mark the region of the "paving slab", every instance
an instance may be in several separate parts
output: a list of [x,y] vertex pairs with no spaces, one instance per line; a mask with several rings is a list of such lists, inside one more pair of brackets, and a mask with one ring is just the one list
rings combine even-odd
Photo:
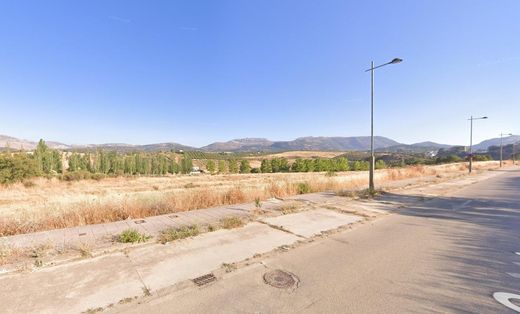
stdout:
[[301,236],[308,238],[322,233],[322,232],[330,230],[362,220],[362,217],[354,215],[339,213],[335,211],[324,209],[316,209],[298,213],[261,219],[266,223],[282,228],[295,234]]
[[137,273],[132,267],[129,259],[122,255],[111,255],[99,258],[86,260],[70,264],[44,269],[31,273],[14,274],[0,277],[0,293],[1,313],[80,313],[90,309],[107,306],[128,297],[143,295],[143,285]]
[[220,230],[210,233],[206,233],[196,237],[179,241],[164,245],[154,245],[130,252],[129,257],[146,285],[149,289],[156,290],[171,286],[178,282],[198,277],[221,267],[222,263],[231,263],[241,261],[254,255],[268,252],[280,246],[292,244],[299,240],[297,236],[271,228],[264,224],[255,222],[240,228],[229,230]]

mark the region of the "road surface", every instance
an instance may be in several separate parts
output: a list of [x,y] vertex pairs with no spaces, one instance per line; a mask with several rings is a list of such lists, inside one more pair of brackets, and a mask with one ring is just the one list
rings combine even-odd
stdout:
[[[149,299],[123,311],[138,313],[373,313],[516,313],[494,299],[493,294],[497,292],[520,294],[520,256],[514,253],[520,251],[520,170],[509,170],[498,176],[469,186],[449,196],[426,200],[412,207],[397,209],[396,213],[349,231],[338,233],[266,259],[261,264],[240,269],[229,276],[205,287],[180,291]],[[265,284],[263,274],[270,269],[280,269],[291,272],[299,278],[299,287],[293,290],[281,290]],[[520,300],[513,300],[513,306],[520,306]]]

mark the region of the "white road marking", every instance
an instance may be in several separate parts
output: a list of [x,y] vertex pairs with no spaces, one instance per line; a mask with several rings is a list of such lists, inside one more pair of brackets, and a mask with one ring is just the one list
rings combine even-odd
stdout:
[[466,201],[462,204],[457,206],[452,206],[452,209],[455,210],[461,209],[465,207],[470,203],[472,202],[472,200],[468,200]]
[[492,295],[495,299],[497,301],[508,308],[520,313],[520,306],[518,306],[514,304],[509,300],[512,299],[520,300],[520,295],[510,293],[502,292],[496,292]]
[[516,255],[520,255],[520,252],[515,252]]
[[510,273],[508,272],[506,273],[512,277],[520,279],[520,273]]
[[520,266],[520,262],[514,262],[512,263],[518,266]]

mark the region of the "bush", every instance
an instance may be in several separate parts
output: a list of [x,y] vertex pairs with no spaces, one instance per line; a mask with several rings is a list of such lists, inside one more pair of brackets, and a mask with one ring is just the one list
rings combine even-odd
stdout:
[[36,161],[25,153],[21,154],[16,154],[12,156],[8,155],[0,155],[0,184],[7,184],[22,181],[29,178],[37,176],[39,173]]
[[134,229],[128,229],[119,234],[118,239],[117,237],[118,242],[125,243],[133,243],[146,242],[149,238],[150,240],[151,236],[141,233]]
[[297,183],[297,190],[298,194],[304,194],[312,192],[310,186],[308,182]]
[[79,171],[67,172],[61,176],[61,179],[65,181],[78,181],[84,179],[90,179],[91,177],[91,173],[87,171],[83,171],[81,170]]

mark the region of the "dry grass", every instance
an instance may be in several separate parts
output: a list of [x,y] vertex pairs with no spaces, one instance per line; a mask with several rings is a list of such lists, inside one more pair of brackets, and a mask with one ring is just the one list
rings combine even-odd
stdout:
[[[39,178],[33,180],[30,189],[20,183],[0,187],[0,236],[4,236],[62,228],[140,218],[182,211],[268,199],[274,197],[282,198],[300,193],[326,191],[359,190],[367,185],[367,172],[341,172],[334,176],[328,176],[324,173],[286,173],[264,174],[201,176],[142,177],[132,178],[108,178],[101,181],[89,180],[69,182]],[[434,166],[420,166],[376,171],[376,179],[379,185],[391,181],[428,176],[442,176],[459,175],[467,170],[465,163]],[[496,162],[475,162],[475,169],[486,169],[498,166]]]
[[232,229],[242,227],[246,222],[242,219],[238,217],[228,217],[221,219],[220,222],[221,227],[225,229]]
[[160,234],[159,238],[159,242],[163,243],[164,244],[168,242],[195,236],[199,234],[200,232],[199,227],[196,225],[192,225],[190,226],[186,226],[178,228],[170,228],[165,230]]

